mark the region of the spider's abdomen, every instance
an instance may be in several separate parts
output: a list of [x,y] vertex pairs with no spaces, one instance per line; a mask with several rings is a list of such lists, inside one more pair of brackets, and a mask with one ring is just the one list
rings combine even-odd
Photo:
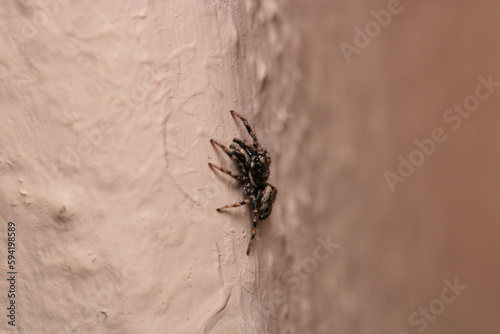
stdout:
[[275,201],[277,193],[277,189],[271,185],[267,184],[266,186],[258,190],[257,199],[257,203],[260,207],[259,214],[259,219],[263,220],[268,217],[271,213],[274,201]]

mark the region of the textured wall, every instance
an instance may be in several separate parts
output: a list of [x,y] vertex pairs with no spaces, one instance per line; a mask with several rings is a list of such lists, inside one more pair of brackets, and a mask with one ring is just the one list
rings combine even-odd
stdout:
[[[251,216],[246,208],[219,215],[214,208],[242,199],[242,191],[232,181],[208,169],[207,162],[231,166],[227,158],[208,143],[211,137],[224,142],[245,134],[244,127],[230,116],[229,109],[236,109],[249,118],[279,166],[279,136],[288,121],[287,112],[297,74],[289,64],[293,58],[291,33],[275,1],[250,2],[238,1],[57,1],[9,1],[1,6],[0,70],[2,79],[0,90],[1,109],[0,160],[1,269],[5,273],[7,221],[17,224],[17,328],[21,333],[257,333],[277,329],[276,320],[265,309],[265,292],[272,279],[269,268],[273,266],[272,235],[285,233],[279,222],[259,235],[250,257],[244,255],[249,238]],[[2,275],[0,287],[1,330],[13,329],[6,323],[7,285]],[[274,175],[272,180],[279,186],[279,177]]]

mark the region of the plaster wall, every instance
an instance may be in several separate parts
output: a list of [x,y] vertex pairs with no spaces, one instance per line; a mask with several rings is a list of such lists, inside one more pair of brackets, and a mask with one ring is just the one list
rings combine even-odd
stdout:
[[[244,128],[228,114],[232,108],[247,116],[280,167],[279,134],[285,130],[297,70],[288,64],[293,63],[293,37],[276,1],[224,1],[8,1],[0,6],[1,129],[0,134],[0,204],[2,240],[1,258],[6,260],[7,222],[16,223],[17,285],[17,324],[15,328],[5,322],[9,298],[2,292],[0,330],[23,333],[252,333],[276,331],[277,325],[264,307],[265,293],[257,287],[271,281],[270,273],[259,274],[273,266],[272,239],[284,239],[285,229],[280,219],[258,237],[250,257],[245,254],[252,219],[246,209],[218,215],[214,208],[243,199],[242,191],[233,180],[222,177],[208,168],[208,162],[231,167],[229,159],[209,144],[210,137],[227,143],[234,137],[246,136]],[[283,209],[283,202],[274,209],[277,217]],[[9,289],[3,276],[0,291]],[[1,261],[2,272],[6,272],[8,261]],[[271,181],[280,184],[279,176],[274,175]]]

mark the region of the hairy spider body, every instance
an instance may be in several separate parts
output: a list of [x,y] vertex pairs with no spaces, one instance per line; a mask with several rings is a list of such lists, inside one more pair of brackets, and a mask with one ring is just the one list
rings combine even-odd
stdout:
[[233,161],[238,166],[239,174],[234,173],[223,168],[209,163],[209,166],[229,175],[243,184],[243,191],[246,199],[240,202],[230,205],[228,205],[215,209],[219,212],[229,208],[239,207],[243,205],[250,204],[253,211],[253,225],[251,237],[247,250],[247,255],[249,254],[252,243],[255,237],[258,224],[265,219],[271,214],[273,204],[277,194],[277,189],[267,182],[270,172],[271,159],[268,153],[259,143],[253,131],[245,118],[231,109],[232,115],[241,119],[250,135],[253,139],[253,144],[247,143],[244,139],[234,138],[229,148],[212,139],[210,140],[212,144],[219,146]]

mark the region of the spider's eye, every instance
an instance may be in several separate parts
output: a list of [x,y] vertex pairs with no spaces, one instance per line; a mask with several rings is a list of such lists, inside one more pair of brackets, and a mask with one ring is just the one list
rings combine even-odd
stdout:
[[269,156],[260,154],[262,155],[258,155],[256,161],[257,165],[258,165],[262,168],[267,168],[269,167],[271,162]]

